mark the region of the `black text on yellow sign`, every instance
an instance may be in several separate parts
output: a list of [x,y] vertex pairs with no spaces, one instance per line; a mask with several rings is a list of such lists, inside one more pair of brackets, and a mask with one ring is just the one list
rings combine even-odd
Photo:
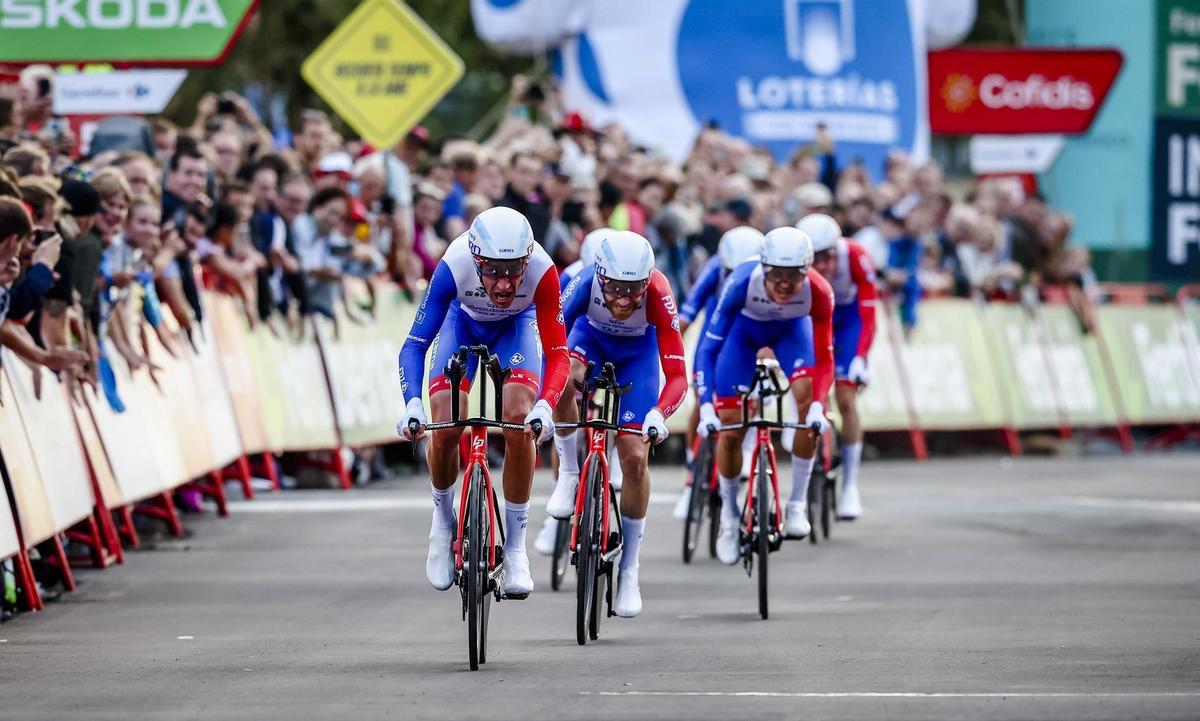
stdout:
[[364,139],[378,147],[389,147],[405,135],[462,78],[463,66],[457,55],[438,38],[426,24],[399,0],[364,0],[305,61],[301,69],[304,78]]

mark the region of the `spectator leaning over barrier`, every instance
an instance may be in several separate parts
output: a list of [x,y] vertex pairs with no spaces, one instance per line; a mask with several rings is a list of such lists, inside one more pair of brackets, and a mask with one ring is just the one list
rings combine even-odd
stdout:
[[297,217],[293,225],[297,240],[297,250],[301,268],[307,279],[310,306],[313,311],[334,319],[334,305],[336,297],[340,295],[339,281],[342,274],[342,254],[349,244],[340,231],[349,208],[349,198],[345,192],[337,188],[327,188],[314,194],[309,204],[307,212]]
[[420,274],[427,281],[431,278],[434,269],[444,253],[448,243],[437,235],[436,225],[442,215],[443,198],[441,190],[428,181],[416,185],[414,197],[414,219],[413,254],[420,265]]

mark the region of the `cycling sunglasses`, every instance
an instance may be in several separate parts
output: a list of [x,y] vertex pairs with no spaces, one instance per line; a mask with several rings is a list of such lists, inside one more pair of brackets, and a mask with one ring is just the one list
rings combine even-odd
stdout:
[[804,275],[805,269],[798,267],[770,266],[764,265],[764,274],[767,280],[774,282],[784,282],[794,284],[798,284]]
[[481,276],[492,278],[511,278],[520,276],[524,273],[528,264],[528,258],[513,260],[488,259],[475,257],[476,267]]
[[626,281],[607,279],[600,276],[600,283],[602,291],[607,295],[622,297],[640,297],[645,294],[648,286],[648,280]]

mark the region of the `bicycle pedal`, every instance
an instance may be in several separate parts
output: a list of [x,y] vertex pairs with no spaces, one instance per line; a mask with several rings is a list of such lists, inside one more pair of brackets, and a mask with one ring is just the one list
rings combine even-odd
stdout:
[[526,600],[530,595],[530,593],[501,593],[499,598],[505,600]]

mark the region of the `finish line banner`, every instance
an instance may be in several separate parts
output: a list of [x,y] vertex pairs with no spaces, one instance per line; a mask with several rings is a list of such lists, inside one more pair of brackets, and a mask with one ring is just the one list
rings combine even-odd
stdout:
[[921,16],[912,0],[760,0],[751,4],[721,0],[612,0],[595,5],[587,30],[564,44],[558,57],[567,107],[581,109],[597,126],[612,121],[622,123],[636,140],[679,160],[686,156],[699,130],[710,123],[771,151],[784,160],[797,146],[813,142],[819,124],[829,128],[842,164],[859,158],[871,174],[880,175],[888,151],[899,147],[921,161],[928,153],[925,47]]

